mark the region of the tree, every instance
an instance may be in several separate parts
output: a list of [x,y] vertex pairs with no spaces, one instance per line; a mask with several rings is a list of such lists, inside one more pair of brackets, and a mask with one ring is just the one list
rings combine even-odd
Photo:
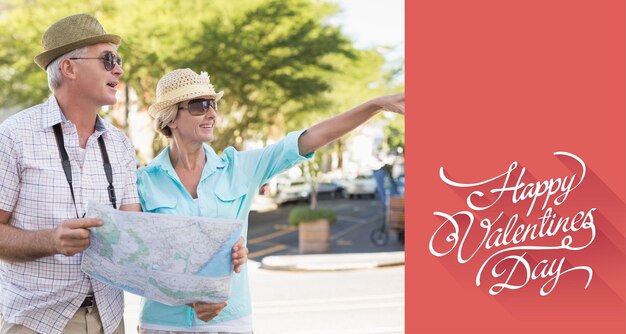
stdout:
[[[147,1],[143,0],[118,0],[86,2],[63,0],[51,2],[43,0],[22,1],[10,0],[0,18],[0,106],[28,106],[42,102],[50,93],[47,87],[46,74],[33,63],[32,58],[41,51],[41,37],[46,28],[53,22],[63,17],[81,12],[90,13],[97,17],[109,33],[121,35],[123,40],[119,50],[124,59],[124,74],[121,79],[126,89],[125,96],[129,95],[129,89],[133,89],[139,98],[138,104],[145,107],[154,101],[155,90],[158,79],[166,72],[179,66],[198,67],[189,60],[192,53],[188,51],[197,47],[196,39],[204,22],[214,16],[221,15],[219,9],[229,10],[236,6],[229,1],[223,0],[212,1],[212,11],[200,11],[196,9],[206,7],[206,1],[196,0],[177,2],[162,0]],[[239,5],[259,1],[238,1]],[[124,121],[116,125],[124,128],[128,125]],[[129,110],[128,103],[125,107],[127,117]]]
[[229,143],[239,146],[246,139],[266,139],[274,132],[285,133],[285,120],[295,113],[305,110],[319,110],[319,106],[330,104],[323,94],[330,89],[328,74],[340,70],[332,61],[331,56],[353,59],[355,50],[339,29],[323,23],[324,17],[336,11],[336,7],[327,4],[302,0],[276,1],[264,1],[258,6],[233,17],[221,16],[206,23],[198,42],[205,47],[196,54],[194,63],[202,64],[209,72],[216,87],[225,89],[225,96],[219,112],[224,121],[219,126],[216,147],[224,147]]
[[405,137],[405,130],[404,117],[395,117],[395,119],[389,123],[389,124],[385,129],[385,133],[386,143],[388,146],[390,151],[396,153],[404,153]]
[[[51,2],[43,0],[5,0],[0,18],[0,105],[4,108],[26,107],[42,102],[49,94],[45,73],[33,63],[33,57],[41,51],[41,35],[51,23],[63,17],[82,12],[91,13],[99,19],[108,32],[118,34],[124,38],[119,50],[124,59],[124,74],[121,79],[127,97],[130,89],[137,93],[137,101],[127,100],[115,108],[125,109],[125,117],[115,125],[124,128],[132,101],[143,110],[154,101],[158,79],[173,69],[189,67],[196,71],[208,71],[216,88],[225,90],[225,95],[219,106],[219,120],[215,147],[218,151],[230,144],[241,147],[245,139],[275,139],[283,136],[286,131],[304,127],[376,95],[388,88],[382,67],[385,63],[380,53],[373,50],[357,50],[339,28],[327,24],[327,18],[339,11],[336,5],[314,0],[242,0],[235,2],[227,0],[210,1],[210,10],[197,10],[208,6],[205,0],[175,2],[164,0],[117,0],[84,2],[65,0]],[[165,142],[155,141],[156,153]]]
[[[386,62],[382,54],[378,50],[371,49],[367,50],[357,50],[355,59],[338,58],[333,60],[342,71],[332,73],[328,81],[332,89],[324,94],[326,99],[331,102],[325,109],[317,110],[310,113],[303,113],[296,115],[291,115],[287,124],[290,129],[302,128],[355,106],[369,99],[382,95],[403,91],[403,86],[394,84],[395,75],[399,72],[398,67],[385,68]],[[337,145],[333,146],[338,159],[338,168],[341,169],[343,165],[343,153],[351,135],[349,134],[337,140]],[[389,122],[381,114],[375,119],[383,119],[385,123]],[[402,142],[404,142],[404,135],[402,131]]]
[[88,12],[103,16],[112,8],[106,5],[97,6],[89,2],[62,0],[52,2],[39,0],[27,1],[12,0],[4,2],[6,8],[0,15],[0,106],[9,107],[24,107],[40,103],[50,95],[47,85],[46,73],[33,62],[33,58],[42,51],[41,44],[42,34],[52,22],[71,14],[83,12]]

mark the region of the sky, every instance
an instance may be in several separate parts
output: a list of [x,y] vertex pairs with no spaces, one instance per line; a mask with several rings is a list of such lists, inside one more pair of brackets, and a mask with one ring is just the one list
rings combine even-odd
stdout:
[[390,61],[404,58],[404,0],[334,0],[343,10],[332,23],[336,22],[342,26],[343,31],[355,41],[357,47],[362,48],[385,46],[393,47],[391,51],[387,51],[382,48],[380,50],[385,56]]

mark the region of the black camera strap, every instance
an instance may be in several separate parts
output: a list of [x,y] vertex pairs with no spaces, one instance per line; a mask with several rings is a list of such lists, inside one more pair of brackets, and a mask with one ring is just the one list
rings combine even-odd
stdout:
[[103,137],[101,134],[98,138],[98,142],[103,160],[103,165],[106,177],[109,184],[107,188],[108,197],[114,209],[116,209],[116,197],[114,187],[112,183],[112,167],[110,163],[109,158],[104,141]]
[[[80,218],[78,212],[76,204],[72,181],[71,164],[66,150],[64,146],[64,142],[61,124],[57,123],[53,127],[61,159],[62,165],[66,178],[69,185],[73,203],[75,208],[77,218]],[[107,188],[108,197],[114,209],[116,207],[116,197],[114,187],[112,181],[112,169],[102,134],[98,139],[100,149],[103,161],[103,165],[106,177],[109,184]]]

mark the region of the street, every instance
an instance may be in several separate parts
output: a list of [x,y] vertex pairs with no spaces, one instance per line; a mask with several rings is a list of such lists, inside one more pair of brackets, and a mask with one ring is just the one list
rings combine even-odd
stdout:
[[358,333],[362,334],[371,333],[404,333],[404,266],[389,267],[365,270],[322,272],[291,272],[257,269],[250,272],[254,327],[255,334],[267,334]]
[[[404,245],[399,242],[395,232],[390,232],[389,242],[383,247],[375,246],[370,240],[370,235],[373,230],[382,226],[384,217],[382,203],[377,199],[356,199],[352,200],[340,198],[334,199],[327,197],[321,197],[317,205],[321,208],[332,209],[337,215],[337,222],[331,226],[332,238],[331,253],[359,253],[404,251]],[[260,262],[263,257],[271,255],[293,255],[298,254],[298,237],[297,228],[289,226],[288,217],[290,210],[297,206],[305,206],[309,204],[303,203],[297,204],[287,204],[279,207],[275,210],[261,213],[251,212],[249,218],[248,245],[250,253],[248,258]]]

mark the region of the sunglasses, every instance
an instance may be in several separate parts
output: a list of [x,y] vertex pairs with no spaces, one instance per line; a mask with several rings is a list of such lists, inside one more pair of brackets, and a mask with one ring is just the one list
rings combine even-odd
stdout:
[[110,71],[114,69],[116,64],[122,67],[123,62],[122,58],[118,55],[108,51],[104,53],[102,57],[93,58],[85,57],[74,57],[68,58],[72,60],[81,59],[102,59],[105,70]]
[[216,100],[212,99],[194,99],[190,100],[186,107],[179,107],[179,109],[187,109],[191,115],[196,116],[202,116],[206,114],[211,107],[213,110],[217,110]]

